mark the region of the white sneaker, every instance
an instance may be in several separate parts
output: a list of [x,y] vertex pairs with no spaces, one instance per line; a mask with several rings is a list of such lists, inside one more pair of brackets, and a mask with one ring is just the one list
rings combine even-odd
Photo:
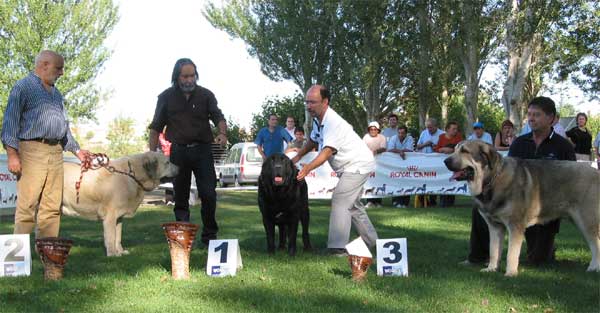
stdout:
[[406,208],[406,205],[398,204],[394,207],[399,208]]

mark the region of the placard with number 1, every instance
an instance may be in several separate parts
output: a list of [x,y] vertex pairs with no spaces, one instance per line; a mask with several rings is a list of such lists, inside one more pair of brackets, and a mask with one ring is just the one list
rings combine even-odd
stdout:
[[208,248],[208,256],[206,272],[210,276],[216,277],[231,276],[235,276],[238,268],[242,268],[242,263],[241,256],[237,239],[229,239],[225,240],[210,240]]

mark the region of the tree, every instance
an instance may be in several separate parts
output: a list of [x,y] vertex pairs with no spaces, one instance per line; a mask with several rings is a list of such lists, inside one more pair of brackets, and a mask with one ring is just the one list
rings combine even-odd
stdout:
[[16,81],[27,75],[34,67],[34,58],[41,50],[48,49],[55,50],[65,57],[65,74],[56,82],[65,99],[65,106],[70,117],[76,121],[80,119],[94,119],[95,111],[104,92],[92,83],[112,53],[102,45],[118,20],[118,9],[111,0],[71,0],[55,1],[33,0],[5,0],[0,2],[0,111],[4,112],[9,92]]
[[127,155],[143,152],[146,142],[143,138],[144,137],[136,136],[134,126],[135,122],[133,118],[118,116],[109,123],[109,130],[106,138],[109,142],[109,146],[107,150],[108,155],[112,158],[115,158]]

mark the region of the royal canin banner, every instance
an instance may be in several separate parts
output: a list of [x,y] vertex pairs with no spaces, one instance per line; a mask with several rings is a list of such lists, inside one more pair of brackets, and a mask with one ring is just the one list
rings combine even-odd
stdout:
[[[446,168],[443,162],[449,155],[433,153],[429,154],[419,153],[406,153],[406,159],[402,159],[397,153],[386,152],[376,156],[376,170],[370,174],[363,191],[363,198],[378,198],[398,196],[424,194],[447,195],[468,195],[469,191],[465,181],[450,180],[453,173]],[[306,178],[310,199],[330,199],[338,180],[336,172],[335,173],[326,161],[322,166],[310,172]],[[310,152],[299,161],[300,166],[308,163],[316,157],[317,152]]]

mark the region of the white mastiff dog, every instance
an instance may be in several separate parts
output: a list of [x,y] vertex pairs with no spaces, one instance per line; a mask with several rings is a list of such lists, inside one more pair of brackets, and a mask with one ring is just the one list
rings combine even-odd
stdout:
[[129,252],[121,246],[122,217],[132,217],[143,200],[146,191],[151,191],[157,187],[162,179],[176,176],[178,170],[176,166],[169,162],[168,158],[159,152],[146,152],[146,153],[123,157],[109,162],[109,166],[122,173],[111,171],[107,168],[91,169],[84,173],[79,192],[79,203],[77,199],[76,182],[80,180],[81,170],[80,163],[64,162],[64,187],[62,212],[67,215],[79,217],[90,220],[99,220],[103,221],[104,239],[107,256],[120,256]]

